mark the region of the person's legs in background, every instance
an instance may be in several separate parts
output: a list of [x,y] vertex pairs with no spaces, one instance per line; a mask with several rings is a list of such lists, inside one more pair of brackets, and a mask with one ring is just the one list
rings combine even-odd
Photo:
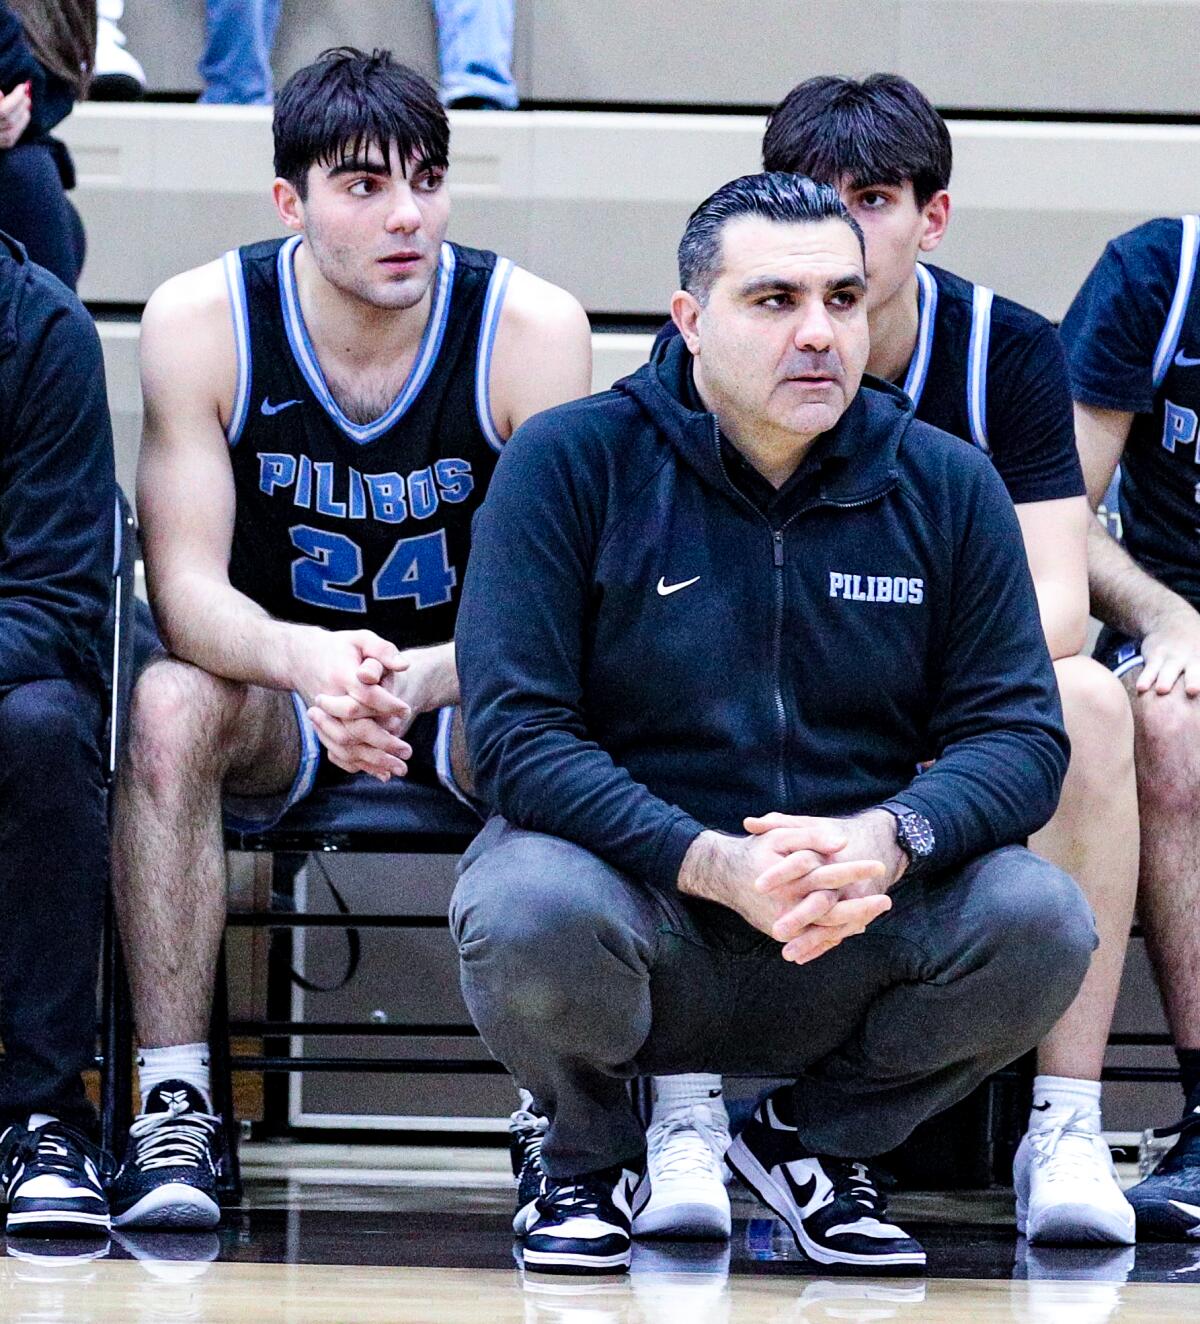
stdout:
[[88,94],[91,100],[134,100],[141,97],[146,87],[146,76],[142,65],[126,48],[126,38],[119,25],[124,15],[124,0],[97,0],[97,45],[93,79]]
[[437,22],[442,101],[449,107],[493,109],[515,109],[519,101],[512,73],[514,0],[432,0]]
[[272,104],[273,98],[271,55],[283,0],[206,0],[206,46],[198,68],[206,86],[199,100],[204,104]]
[[86,685],[58,678],[19,685],[0,694],[0,1011],[5,1057],[0,1069],[0,1198],[8,1198],[8,1231],[42,1234],[104,1232],[110,1221],[88,1137],[96,1122],[84,1090],[80,1072],[94,1060],[96,1021],[96,987],[108,865],[108,839],[100,742],[101,707],[98,695]]

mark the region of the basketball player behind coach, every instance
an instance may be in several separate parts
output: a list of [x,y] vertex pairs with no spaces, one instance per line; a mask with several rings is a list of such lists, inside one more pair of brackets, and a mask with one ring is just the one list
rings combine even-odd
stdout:
[[455,792],[452,725],[458,691],[452,638],[475,514],[507,437],[530,415],[588,392],[591,333],[575,299],[493,253],[449,243],[449,123],[432,86],[381,50],[369,55],[347,48],[327,52],[289,79],[274,108],[275,207],[290,236],[250,245],[168,281],[152,296],[141,326],[146,421],[138,484],[149,592],[168,653],[142,672],[135,691],[130,756],[121,783],[115,865],[118,906],[139,1034],[142,1104],[111,1198],[117,1226],[215,1225],[219,1127],[211,1103],[206,1040],[214,972],[227,904],[221,821],[267,827],[318,785],[353,773],[441,782]]

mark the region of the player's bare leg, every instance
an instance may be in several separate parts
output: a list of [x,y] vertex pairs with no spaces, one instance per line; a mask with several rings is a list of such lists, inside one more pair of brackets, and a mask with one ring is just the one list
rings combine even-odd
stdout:
[[114,864],[115,894],[140,1043],[139,1076],[142,1104],[109,1194],[113,1225],[123,1227],[212,1228],[220,1219],[217,1188],[221,1159],[220,1123],[211,1105],[207,1041],[214,972],[225,920],[226,892],[221,803],[223,791],[264,796],[287,790],[299,765],[299,735],[289,694],[226,682],[183,662],[165,659],[148,666],[134,689],[128,756],[119,781]]
[[1167,696],[1133,694],[1136,672],[1126,677],[1134,714],[1139,797],[1142,821],[1140,914],[1174,1042],[1181,1049],[1200,1049],[1200,929],[1195,921],[1200,901],[1200,815],[1196,813],[1197,789],[1200,785],[1200,699],[1188,699],[1180,682]]
[[214,972],[226,914],[226,880],[221,811],[222,787],[242,795],[268,795],[288,788],[298,767],[299,738],[290,694],[225,682],[183,662],[165,659],[152,663],[140,677],[134,692],[128,757],[119,782],[114,857],[115,896],[140,1043],[154,1047],[193,1043],[207,1039]]
[[1072,754],[1057,812],[1048,825],[1031,839],[1030,847],[1068,872],[1079,884],[1093,908],[1100,940],[1087,977],[1074,1003],[1039,1047],[1038,1064],[1041,1073],[1098,1081],[1121,978],[1137,888],[1139,848],[1138,807],[1133,754],[1133,717],[1121,682],[1098,663],[1080,656],[1055,663]]
[[468,754],[462,717],[461,708],[456,706],[453,711],[450,740],[450,767],[456,784],[466,794],[475,795],[475,782],[473,768]]
[[1135,694],[1136,672],[1124,677],[1131,695],[1135,724],[1135,745],[1142,824],[1140,916],[1182,1070],[1187,1101],[1178,1139],[1152,1173],[1128,1193],[1137,1214],[1139,1234],[1148,1238],[1190,1241],[1200,1234],[1200,931],[1195,920],[1200,897],[1200,818],[1196,813],[1196,792],[1200,782],[1200,698],[1188,698],[1181,679],[1167,695]]
[[1108,670],[1086,657],[1074,657],[1055,663],[1068,735],[1072,746],[1071,761],[1056,815],[1030,842],[1030,847],[1071,874],[1087,896],[1095,916],[1099,943],[1083,986],[1070,1008],[1040,1046],[1030,1129],[1019,1151],[1015,1174],[1019,1221],[1034,1242],[1078,1241],[1133,1242],[1132,1210],[1119,1190],[1100,1128],[1100,1073],[1123,968],[1136,891],[1138,871],[1138,810],[1133,757],[1133,719],[1123,686]]

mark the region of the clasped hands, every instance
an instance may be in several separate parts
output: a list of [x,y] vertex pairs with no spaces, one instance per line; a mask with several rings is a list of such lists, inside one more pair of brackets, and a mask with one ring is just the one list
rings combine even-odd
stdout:
[[782,944],[783,958],[801,965],[811,961],[857,934],[892,907],[888,892],[902,874],[908,861],[895,841],[895,819],[885,811],[874,810],[853,818],[837,819],[772,813],[743,820],[748,836],[742,838],[707,832],[698,837],[686,856],[679,880],[680,891],[728,906],[756,928]]
[[406,775],[413,748],[404,738],[417,714],[437,705],[432,681],[439,662],[437,648],[403,651],[369,630],[318,631],[306,638],[305,657],[298,689],[308,705],[307,713],[332,763],[350,773],[365,772],[382,782]]

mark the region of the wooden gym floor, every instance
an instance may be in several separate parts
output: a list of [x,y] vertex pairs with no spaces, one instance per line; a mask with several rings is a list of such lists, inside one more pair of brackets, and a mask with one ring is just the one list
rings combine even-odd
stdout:
[[247,1198],[214,1233],[114,1233],[109,1243],[9,1240],[0,1265],[0,1320],[7,1324],[109,1324],[215,1324],[250,1320],[274,1324],[784,1324],[849,1321],[853,1324],[994,1324],[1184,1323],[1200,1319],[1200,1243],[1091,1251],[1030,1249],[1014,1235],[1010,1197],[986,1192],[897,1196],[894,1213],[923,1240],[929,1253],[928,1275],[920,1278],[861,1278],[831,1275],[801,1259],[784,1230],[751,1201],[736,1195],[731,1244],[638,1242],[629,1276],[593,1282],[524,1278],[514,1259],[509,1222],[512,1196],[505,1155],[492,1151],[411,1151],[247,1145]]

